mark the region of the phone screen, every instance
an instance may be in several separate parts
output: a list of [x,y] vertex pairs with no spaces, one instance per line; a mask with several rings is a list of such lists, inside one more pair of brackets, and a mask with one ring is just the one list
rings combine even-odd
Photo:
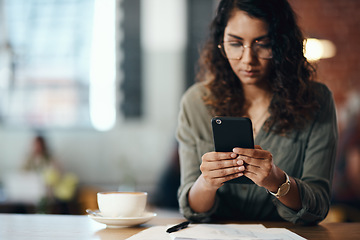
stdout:
[[[247,148],[254,148],[254,144],[252,123],[249,118],[239,117],[216,117],[212,119],[213,139],[216,152],[232,152],[234,147]],[[228,181],[227,183],[238,183],[253,184],[253,181],[248,178],[244,176]]]

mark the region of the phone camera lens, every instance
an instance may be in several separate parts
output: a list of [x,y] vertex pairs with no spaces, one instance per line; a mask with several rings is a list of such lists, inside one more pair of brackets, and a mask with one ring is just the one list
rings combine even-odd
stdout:
[[220,125],[222,122],[220,119],[216,119],[216,123]]

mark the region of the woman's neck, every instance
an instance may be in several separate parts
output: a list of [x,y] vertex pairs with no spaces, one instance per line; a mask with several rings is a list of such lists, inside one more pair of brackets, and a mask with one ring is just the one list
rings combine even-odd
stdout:
[[252,122],[253,126],[253,130],[254,138],[256,137],[267,118],[271,115],[268,110],[272,97],[272,93],[268,87],[261,87],[254,85],[247,85],[243,88],[244,90],[245,104],[245,112],[246,112],[245,116],[250,118]]
[[244,95],[245,101],[247,106],[252,107],[250,106],[263,105],[269,105],[270,102],[272,97],[272,94],[268,86],[247,85],[246,85],[244,87],[243,85]]

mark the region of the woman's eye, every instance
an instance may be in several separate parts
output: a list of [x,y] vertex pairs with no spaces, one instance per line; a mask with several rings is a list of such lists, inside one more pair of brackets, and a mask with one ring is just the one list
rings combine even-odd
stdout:
[[259,42],[255,42],[255,45],[259,46],[257,47],[266,48],[271,48],[271,46],[270,42],[265,41],[267,42],[265,42],[261,41]]
[[239,42],[229,42],[229,45],[232,47],[239,47],[243,46],[243,44]]
[[270,43],[257,43],[256,45],[261,48],[271,48],[271,47]]

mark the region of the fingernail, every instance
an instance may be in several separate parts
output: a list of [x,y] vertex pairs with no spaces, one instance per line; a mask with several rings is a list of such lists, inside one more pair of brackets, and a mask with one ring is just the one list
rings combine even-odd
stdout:
[[237,161],[238,166],[239,165],[243,165],[243,161],[242,160],[238,160],[240,161]]
[[237,154],[233,153],[231,155],[232,158],[236,158],[237,156]]

